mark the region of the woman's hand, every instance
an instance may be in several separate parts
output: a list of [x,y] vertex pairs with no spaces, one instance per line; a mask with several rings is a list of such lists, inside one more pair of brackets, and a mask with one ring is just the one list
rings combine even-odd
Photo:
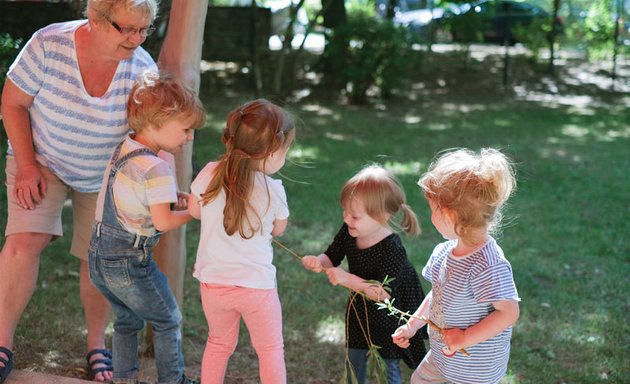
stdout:
[[308,256],[304,256],[301,260],[303,265],[305,269],[318,273],[324,270],[321,261],[317,256],[307,255]]
[[47,182],[37,164],[33,164],[19,168],[16,173],[13,191],[15,199],[22,208],[31,210],[41,203],[42,199],[45,197],[47,189]]

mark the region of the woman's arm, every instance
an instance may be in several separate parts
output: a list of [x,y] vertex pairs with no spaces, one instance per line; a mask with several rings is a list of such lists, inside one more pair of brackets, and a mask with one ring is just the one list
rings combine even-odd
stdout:
[[19,204],[28,209],[34,209],[35,205],[39,204],[46,193],[47,186],[46,181],[39,169],[35,157],[35,152],[33,144],[32,129],[30,121],[29,109],[33,102],[34,97],[27,94],[18,88],[8,77],[3,88],[1,106],[2,120],[13,150],[17,168],[14,188],[13,192]]

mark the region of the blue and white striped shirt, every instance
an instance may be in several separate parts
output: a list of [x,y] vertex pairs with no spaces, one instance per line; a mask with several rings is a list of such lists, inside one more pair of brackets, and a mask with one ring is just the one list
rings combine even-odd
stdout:
[[[86,22],[86,19],[52,24],[36,32],[26,45],[10,68],[7,76],[20,90],[35,98],[29,110],[34,144],[37,161],[46,166],[66,184],[77,191],[90,193],[99,191],[106,166],[116,145],[122,141],[129,130],[126,114],[127,99],[134,82],[139,75],[146,70],[158,70],[155,62],[143,48],[137,48],[131,58],[120,62],[109,88],[102,97],[92,97],[85,89],[79,67],[75,47],[75,31]],[[8,153],[12,155],[13,151],[9,143]]]
[[[502,250],[492,237],[482,247],[468,255],[460,257],[454,257],[451,252],[456,245],[456,241],[448,241],[437,245],[422,272],[423,277],[432,283],[432,298],[430,308],[430,319],[441,328],[456,328],[465,329],[478,323],[493,311],[492,302],[511,300],[520,301],[513,279],[511,265],[504,256]],[[467,357],[460,353],[448,358],[441,352],[445,345],[439,332],[429,330],[431,348],[438,370],[451,382],[461,384],[496,383],[506,374],[509,357],[512,327],[508,327],[499,335],[466,349],[471,355]]]

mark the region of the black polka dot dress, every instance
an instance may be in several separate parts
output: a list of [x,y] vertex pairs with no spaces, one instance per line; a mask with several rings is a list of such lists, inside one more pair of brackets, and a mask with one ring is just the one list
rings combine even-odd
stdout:
[[[395,308],[412,314],[425,298],[417,272],[407,257],[406,251],[399,236],[393,233],[368,249],[359,249],[356,245],[356,239],[349,235],[346,223],[344,224],[325,253],[334,265],[338,266],[346,257],[350,273],[366,280],[384,281],[386,276],[395,278],[389,285]],[[426,353],[423,339],[426,339],[426,326],[410,340],[410,345],[406,350],[396,346],[392,341],[391,334],[402,324],[397,316],[390,316],[388,310],[378,309],[376,303],[360,296],[362,295],[351,295],[346,308],[347,332],[347,344],[349,348],[368,349],[370,339],[372,344],[380,347],[379,352],[383,358],[402,358],[408,366],[413,369],[420,363]]]

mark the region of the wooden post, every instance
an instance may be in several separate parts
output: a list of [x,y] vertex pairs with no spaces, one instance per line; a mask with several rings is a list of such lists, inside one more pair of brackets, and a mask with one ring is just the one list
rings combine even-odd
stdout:
[[162,69],[167,70],[179,76],[198,93],[200,80],[200,66],[204,29],[205,21],[208,8],[208,0],[173,0],[171,7],[167,32],[158,59],[158,66]]
[[[208,0],[173,0],[170,12],[168,28],[158,59],[158,67],[179,76],[187,84],[198,93],[200,84],[200,64],[205,20],[208,6]],[[166,275],[181,309],[183,305],[183,287],[186,259],[185,225],[177,229],[167,232],[160,240],[155,249],[155,259],[160,269]],[[175,157],[175,162],[178,185],[180,190],[188,193],[192,177],[192,142],[186,145]],[[152,356],[152,336],[149,328],[147,333],[148,349],[148,354]]]

